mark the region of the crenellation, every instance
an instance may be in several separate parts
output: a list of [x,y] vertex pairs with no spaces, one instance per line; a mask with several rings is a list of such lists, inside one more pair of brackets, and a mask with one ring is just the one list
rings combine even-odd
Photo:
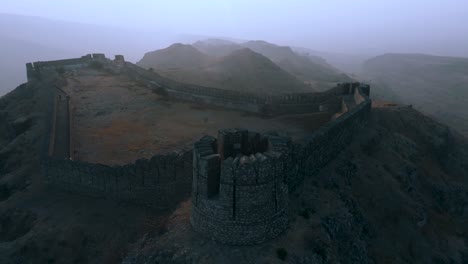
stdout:
[[[270,142],[268,136],[250,132],[244,129],[223,129],[218,132],[217,153],[207,156],[210,162],[203,158],[193,163],[199,168],[194,170],[192,200],[193,208],[191,218],[191,223],[196,230],[220,242],[232,244],[248,244],[257,243],[277,235],[287,227],[287,216],[286,207],[287,201],[278,201],[278,199],[287,200],[287,183],[283,180],[284,176],[282,153],[274,152],[270,149],[276,143]],[[282,224],[273,228],[269,225],[277,221]],[[194,154],[199,146],[203,146],[200,142],[195,143]],[[284,142],[277,138],[277,142]]]

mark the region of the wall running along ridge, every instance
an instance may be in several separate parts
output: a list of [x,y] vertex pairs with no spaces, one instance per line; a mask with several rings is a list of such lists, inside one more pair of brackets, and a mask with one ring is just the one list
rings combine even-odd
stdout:
[[[200,233],[222,243],[243,245],[257,243],[276,236],[287,228],[287,193],[301,183],[305,177],[312,177],[330,161],[336,157],[351,141],[357,130],[366,124],[371,107],[371,102],[369,98],[369,86],[356,83],[347,83],[339,86],[347,93],[343,99],[343,105],[348,111],[315,132],[301,142],[293,144],[287,138],[271,135],[266,135],[250,134],[244,130],[221,130],[218,139],[206,136],[194,145],[194,157],[191,223],[194,229]],[[268,147],[260,147],[244,150],[244,146],[251,146],[253,142],[261,142],[266,139]],[[231,147],[226,152],[226,146]]]
[[190,187],[192,167],[192,153],[189,151],[184,153],[175,153],[168,155],[155,155],[150,160],[142,159],[138,160],[133,164],[129,164],[122,166],[109,166],[65,159],[49,158],[44,161],[46,179],[51,186],[61,189],[77,193],[98,197],[106,197],[147,206],[154,208],[165,208],[177,204],[180,200],[189,196],[190,192]]
[[253,93],[241,92],[181,83],[165,78],[156,73],[144,69],[131,63],[127,62],[125,68],[128,75],[134,80],[142,83],[151,88],[156,92],[174,98],[190,101],[205,103],[222,107],[271,116],[289,114],[297,114],[324,111],[333,113],[341,110],[341,96],[345,92],[341,85],[324,92],[287,94],[274,96],[263,96]]
[[[97,61],[106,63],[110,62],[105,56],[104,54],[98,53],[93,54],[89,54],[78,58],[59,60],[51,61],[40,61],[32,63],[27,63],[26,66],[27,78],[29,82],[35,79],[40,79],[44,71],[49,72],[45,74],[49,74],[51,70],[63,69],[64,70],[71,70],[83,68],[88,67],[91,62]],[[116,59],[123,59],[123,57],[116,57]]]
[[[51,91],[51,106],[47,116],[49,134],[44,145],[43,166],[47,181],[52,186],[71,191],[92,196],[113,198],[159,208],[170,206],[189,196],[191,187],[194,160],[191,150],[165,155],[157,155],[148,160],[139,160],[132,164],[114,167],[98,164],[94,164],[73,160],[73,147],[71,143],[73,113],[73,102],[68,100],[67,110],[68,124],[67,129],[57,129],[58,104],[57,97],[60,92],[54,85],[61,86],[55,83],[60,78],[56,68],[74,69],[78,67],[87,67],[94,60],[104,62],[105,67],[118,67],[119,71],[127,74],[137,81],[141,81],[156,91],[177,98],[215,104],[220,106],[271,115],[302,113],[321,111],[335,112],[344,109],[349,110],[316,131],[300,142],[291,143],[281,150],[282,155],[281,162],[285,168],[282,176],[289,190],[294,189],[306,177],[313,176],[351,142],[357,128],[362,127],[367,121],[367,116],[370,111],[369,86],[357,83],[344,83],[324,93],[299,94],[276,96],[265,96],[177,83],[124,61],[123,57],[117,55],[115,61],[110,61],[101,54],[93,54],[77,59],[27,64],[28,80],[32,83],[41,83],[41,87],[48,87]],[[68,146],[68,155],[57,157],[53,151],[56,138],[61,133],[70,139]],[[246,241],[256,242],[255,238],[246,238]],[[44,78],[36,78],[42,74]]]
[[[290,159],[288,167],[288,183],[290,190],[295,188],[305,177],[309,177],[317,174],[320,169],[333,159],[352,141],[353,137],[358,129],[364,127],[367,123],[371,108],[371,101],[369,98],[370,85],[357,83],[345,83],[340,85],[353,100],[349,105],[345,105],[348,111],[342,114],[337,118],[329,122],[307,137],[301,142],[294,144],[290,151]],[[353,98],[358,98],[360,102],[357,105]],[[347,104],[346,100],[342,101]]]

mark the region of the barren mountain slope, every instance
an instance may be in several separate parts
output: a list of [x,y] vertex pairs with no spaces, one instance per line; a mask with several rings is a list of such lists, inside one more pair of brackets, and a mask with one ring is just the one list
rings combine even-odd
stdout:
[[434,117],[438,120],[445,123],[458,130],[464,135],[468,135],[468,58],[445,57],[416,54],[386,54],[369,60],[364,64],[363,76],[374,84],[373,95],[380,98],[406,104],[412,104],[419,110]]
[[44,82],[31,83],[22,85],[0,99],[0,263],[118,263],[127,250],[127,245],[159,223],[165,213],[152,210],[147,210],[103,199],[95,199],[79,195],[74,195],[47,188],[40,165],[41,155],[44,151],[44,139],[46,135],[46,119],[53,104],[53,97],[51,80],[43,80]]
[[225,40],[217,39],[207,39],[205,40],[200,40],[192,44],[195,48],[204,53],[211,56],[220,57],[226,56],[237,50],[245,48],[243,46],[234,42]]
[[117,263],[124,259],[126,263],[270,263],[281,262],[276,255],[277,249],[284,248],[288,254],[285,261],[292,263],[465,263],[468,259],[468,141],[444,126],[408,107],[372,109],[370,124],[361,130],[351,145],[315,177],[309,178],[290,196],[290,228],[278,238],[253,247],[231,247],[217,244],[192,231],[189,223],[190,201],[183,202],[175,212],[162,212],[103,199],[95,199],[46,188],[40,164],[46,130],[46,118],[52,105],[51,94],[52,84],[44,82],[23,85],[0,99],[0,196],[0,263]]
[[189,221],[191,200],[183,203],[173,214],[167,224],[165,234],[149,234],[134,245],[134,251],[125,259],[124,264],[156,262],[161,263],[285,263],[277,257],[277,251],[287,252],[286,263],[466,263],[468,259],[468,151],[468,142],[442,125],[408,107],[399,108],[373,109],[369,126],[361,132],[351,145],[315,177],[307,179],[290,197],[290,228],[278,238],[259,245],[234,247],[218,244],[205,238],[191,229]]
[[146,53],[144,56],[137,64],[142,67],[147,68],[152,68],[155,70],[179,70],[196,68],[201,67],[210,61],[210,57],[202,53],[190,45],[176,43],[166,48]]
[[286,93],[314,91],[312,86],[306,85],[276,65],[269,59],[262,55],[245,48],[234,51],[226,56],[217,58],[202,53],[191,46],[179,44],[175,44],[166,49],[155,51],[148,54],[137,64],[145,68],[152,68],[160,74],[166,77],[182,82],[190,83],[205,86],[246,92],[268,94],[279,94]]
[[320,58],[303,56],[296,53],[289,47],[285,46],[280,46],[263,41],[250,41],[242,44],[242,45],[269,58],[280,67],[291,74],[306,82],[340,82],[349,81],[350,78],[337,70]]

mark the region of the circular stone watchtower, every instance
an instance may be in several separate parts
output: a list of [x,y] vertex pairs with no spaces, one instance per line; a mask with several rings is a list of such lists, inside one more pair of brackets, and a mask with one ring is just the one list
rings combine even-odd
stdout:
[[262,135],[239,129],[219,130],[218,139],[207,135],[195,143],[193,154],[193,166],[192,209],[190,221],[195,230],[222,243],[242,245],[258,243],[277,236],[287,228],[288,224],[287,208],[288,198],[288,187],[286,182],[286,153],[291,143],[289,138],[271,135]]

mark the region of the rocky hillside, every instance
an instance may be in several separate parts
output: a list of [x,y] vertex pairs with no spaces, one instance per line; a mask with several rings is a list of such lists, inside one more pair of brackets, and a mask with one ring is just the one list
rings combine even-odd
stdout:
[[185,202],[175,211],[166,224],[164,234],[149,234],[134,245],[134,251],[125,259],[124,264],[147,263],[361,263],[466,263],[468,259],[468,169],[468,141],[442,125],[408,107],[397,108],[373,109],[369,125],[340,156],[326,166],[316,177],[307,179],[290,197],[290,228],[278,238],[259,245],[234,247],[217,244],[192,231],[189,223],[190,201]]
[[0,263],[10,264],[23,263],[119,263],[126,251],[129,242],[134,241],[153,227],[153,222],[158,222],[165,212],[143,210],[134,206],[122,205],[112,201],[95,199],[78,195],[74,195],[46,188],[41,166],[41,154],[45,151],[44,140],[47,134],[46,127],[47,120],[53,101],[51,79],[41,82],[23,84],[0,99]]
[[350,79],[344,74],[342,74],[331,66],[327,64],[324,60],[318,57],[308,57],[302,56],[296,53],[289,47],[276,45],[263,41],[250,41],[242,44],[242,45],[269,58],[283,69],[304,81],[311,81],[334,82],[347,81]]
[[418,54],[386,54],[367,60],[364,66],[363,76],[374,84],[373,95],[379,98],[394,101],[398,103],[413,104],[415,108],[434,117],[438,120],[447,124],[458,130],[468,136],[468,58],[443,57]]
[[150,68],[164,76],[178,81],[211,87],[256,93],[267,94],[280,94],[285,93],[314,91],[313,87],[305,84],[276,65],[269,59],[262,55],[245,48],[235,50],[227,55],[220,57],[211,56],[200,52],[191,45],[173,44],[169,48],[148,53],[137,64],[142,67],[149,69]]
[[[231,247],[217,244],[192,231],[189,221],[190,200],[181,203],[176,210],[163,212],[103,199],[97,199],[50,189],[45,184],[40,164],[52,95],[51,79],[23,85],[0,99],[0,197],[0,263],[225,263],[468,263],[468,140],[441,124],[409,107],[372,108],[369,123],[346,149],[314,177],[308,178],[290,196],[290,228],[278,238],[256,246]],[[244,50],[235,58],[249,57],[252,51]]]
[[175,70],[173,71],[181,70],[185,70],[195,68],[199,68],[210,62],[211,58],[202,53],[190,45],[186,45],[178,43],[176,43],[164,49],[158,50],[151,52],[146,53],[142,59],[138,63],[139,66],[146,68],[152,68],[155,70],[163,70],[161,71],[170,70]]
[[349,77],[341,73],[323,59],[319,57],[310,55],[306,55],[294,52],[290,47],[284,46],[280,46],[263,41],[250,41],[238,44],[229,41],[208,39],[204,41],[199,41],[194,43],[194,47],[207,54],[218,56],[225,56],[237,49],[248,48],[270,59],[281,68],[304,82],[311,83],[315,83],[319,82],[324,83],[331,82],[350,81]]
[[192,44],[195,48],[204,53],[210,55],[217,57],[221,57],[226,56],[230,54],[234,51],[244,48],[243,46],[234,42],[226,40],[218,39],[207,39],[205,40],[201,40],[196,42]]

